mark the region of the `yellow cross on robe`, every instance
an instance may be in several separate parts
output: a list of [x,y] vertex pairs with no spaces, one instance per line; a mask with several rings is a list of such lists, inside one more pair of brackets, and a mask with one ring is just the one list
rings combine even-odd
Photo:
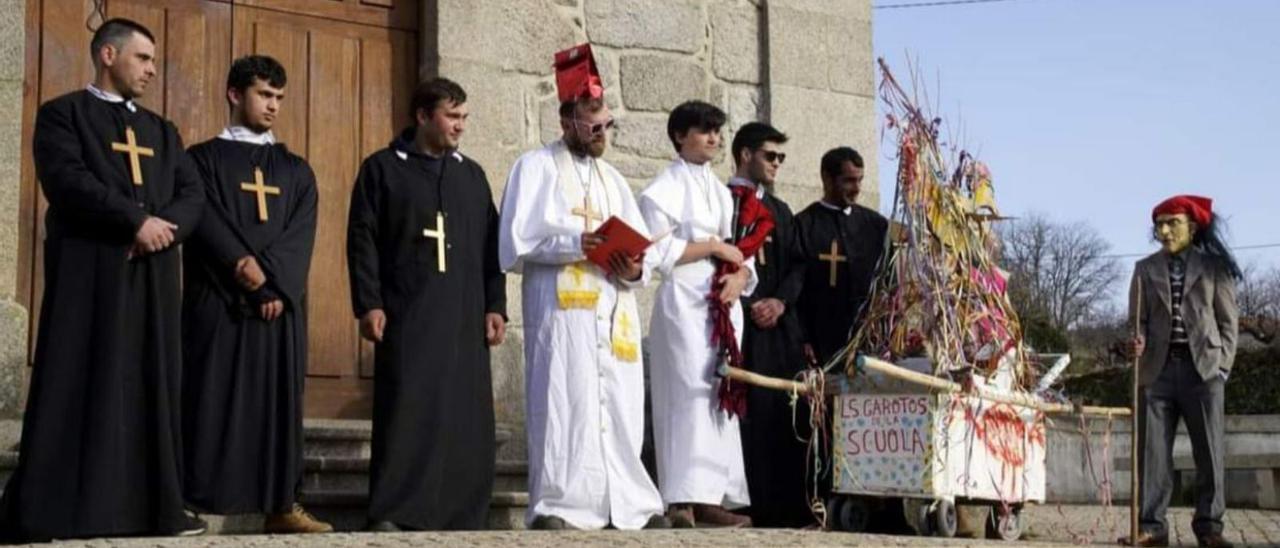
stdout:
[[834,288],[837,284],[837,265],[841,262],[848,258],[839,254],[839,248],[837,240],[832,239],[830,250],[828,254],[820,254],[818,257],[820,261],[829,262],[829,285]]
[[268,221],[268,208],[266,198],[267,194],[278,196],[282,193],[279,187],[267,186],[265,182],[263,173],[259,167],[255,166],[254,171],[255,183],[242,182],[240,186],[242,191],[256,193],[258,218],[261,224]]
[[140,156],[153,157],[155,153],[153,148],[145,147],[139,147],[137,141],[134,129],[130,126],[126,126],[125,131],[125,143],[112,142],[111,145],[113,151],[125,153],[129,156],[130,169],[133,183],[136,186],[143,186],[143,176],[141,171]]

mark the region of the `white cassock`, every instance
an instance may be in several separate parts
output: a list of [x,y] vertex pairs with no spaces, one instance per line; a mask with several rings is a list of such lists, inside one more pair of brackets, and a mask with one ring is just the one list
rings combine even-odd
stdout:
[[647,237],[646,227],[625,179],[604,161],[574,157],[560,141],[522,155],[514,165],[503,196],[499,248],[501,266],[505,271],[521,273],[525,349],[530,502],[525,522],[539,515],[558,516],[576,528],[597,529],[611,523],[621,530],[642,528],[652,515],[663,513],[662,501],[640,458],[644,435],[644,383],[641,356],[641,323],[633,291],[648,282],[649,269],[637,283],[613,281],[581,253],[580,236],[587,228],[587,209],[600,215],[590,220],[589,230],[595,230],[605,219],[615,215]]
[[[665,503],[700,503],[735,508],[749,505],[738,420],[718,409],[716,365],[717,357],[711,346],[707,296],[711,290],[715,266],[711,257],[677,266],[688,243],[729,238],[731,229],[732,195],[725,185],[718,180],[708,165],[693,165],[678,158],[641,193],[639,203],[650,233],[661,234],[674,228],[670,236],[654,244],[646,258],[664,277],[657,294],[651,322],[649,342],[655,444],[659,487]],[[744,324],[741,305],[735,300],[730,314],[739,342]],[[756,283],[753,258],[745,263],[751,277],[744,294],[750,294]]]

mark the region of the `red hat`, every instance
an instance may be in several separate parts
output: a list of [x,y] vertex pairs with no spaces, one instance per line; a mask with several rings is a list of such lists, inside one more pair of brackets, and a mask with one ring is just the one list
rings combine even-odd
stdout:
[[1186,214],[1201,227],[1206,226],[1212,221],[1212,199],[1206,197],[1191,195],[1179,195],[1164,200],[1153,209],[1152,216],[1153,222],[1158,215]]
[[591,51],[590,43],[584,43],[556,53],[554,59],[554,63],[559,100],[563,103],[584,98],[597,99],[603,96],[603,85]]

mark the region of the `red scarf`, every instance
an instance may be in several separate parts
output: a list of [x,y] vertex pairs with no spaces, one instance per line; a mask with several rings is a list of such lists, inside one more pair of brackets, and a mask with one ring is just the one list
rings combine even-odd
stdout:
[[[762,201],[756,197],[756,189],[744,186],[731,186],[731,190],[736,208],[733,216],[732,231],[733,242],[746,259],[752,257],[760,250],[775,224],[773,217]],[[736,340],[735,331],[730,315],[731,306],[724,303],[718,297],[723,287],[722,276],[739,272],[740,266],[717,260],[717,267],[713,278],[711,291],[707,296],[712,327],[711,343],[719,358],[734,367],[743,368],[743,358]],[[727,377],[721,377],[718,392],[719,407],[731,415],[746,416],[746,386],[742,383],[735,383]]]

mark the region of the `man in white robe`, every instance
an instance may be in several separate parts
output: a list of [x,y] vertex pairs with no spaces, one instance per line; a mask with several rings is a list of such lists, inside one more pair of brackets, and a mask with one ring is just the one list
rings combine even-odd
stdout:
[[611,524],[618,529],[669,528],[659,495],[640,458],[644,435],[644,383],[641,356],[641,322],[633,292],[648,281],[642,258],[615,253],[607,271],[586,260],[585,253],[604,241],[592,233],[605,219],[616,216],[647,237],[646,227],[625,179],[601,158],[613,118],[598,94],[561,81],[563,139],[519,157],[508,179],[501,210],[499,253],[503,270],[521,273],[525,343],[530,503],[525,521],[533,529],[599,529]]
[[655,447],[660,489],[674,527],[707,526],[750,526],[750,519],[727,510],[749,506],[738,420],[719,408],[716,394],[719,380],[715,374],[719,359],[712,345],[708,302],[718,259],[745,266],[728,278],[718,298],[731,304],[731,319],[740,343],[744,320],[738,297],[751,292],[756,282],[753,262],[730,243],[733,203],[730,191],[712,172],[710,164],[719,147],[719,130],[726,120],[723,112],[709,104],[694,100],[678,106],[671,114],[667,132],[680,156],[641,193],[639,206],[651,234],[672,233],[651,247],[645,260],[665,278],[658,291],[651,321],[650,347]]

